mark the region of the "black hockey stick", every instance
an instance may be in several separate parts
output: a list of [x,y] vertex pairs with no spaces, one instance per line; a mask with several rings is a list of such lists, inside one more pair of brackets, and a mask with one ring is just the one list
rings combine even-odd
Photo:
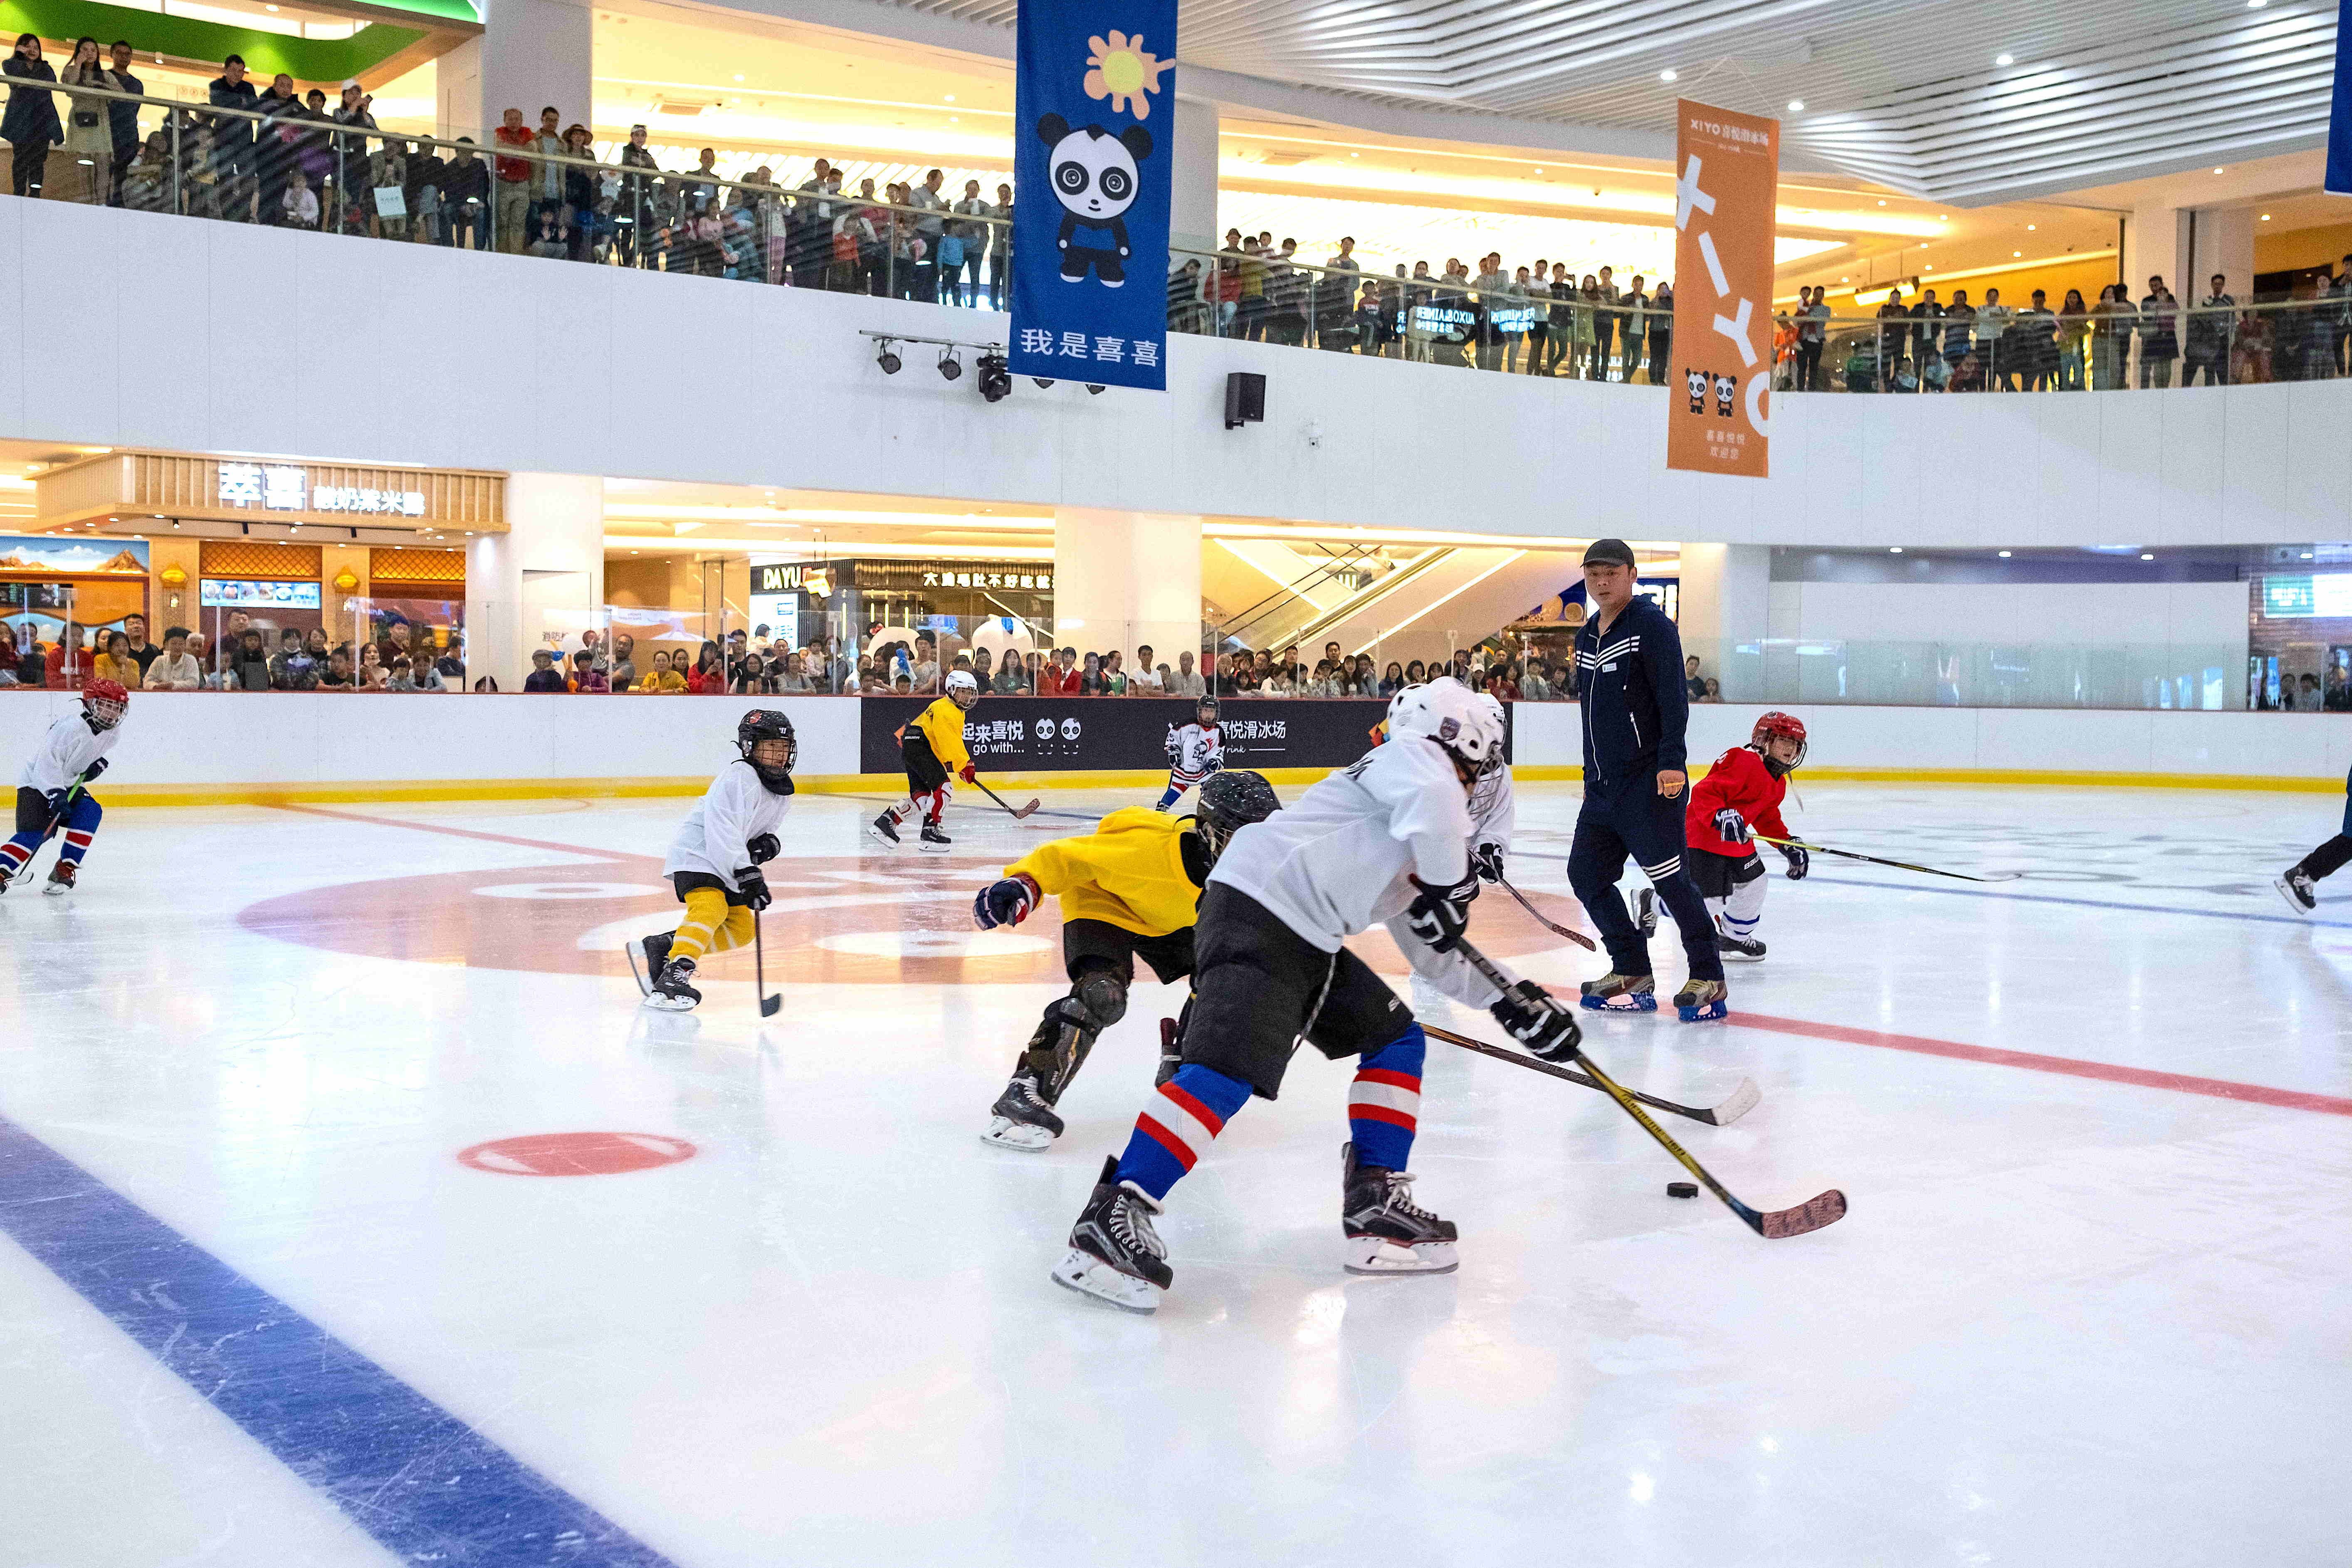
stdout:
[[[1685,1106],[1634,1090],[1626,1090],[1634,1099],[1655,1109],[1718,1127],[1730,1125],[1760,1102],[1760,1093],[1751,1080],[1743,1079],[1729,1098],[1712,1109]],[[1471,1051],[1599,1090],[1602,1086],[1590,1076],[1512,1050],[1423,1024],[1424,1034]]]
[[[1739,1201],[1641,1109],[1632,1095],[1610,1078],[1590,1056],[1580,1050],[1579,1058],[1596,1083],[1682,1164],[1761,1237],[1771,1239],[1786,1238],[1822,1228],[1845,1215],[1848,1204],[1843,1193],[1832,1188],[1790,1209],[1761,1213]],[[1455,948],[1497,990],[1508,990],[1508,979],[1476,948],[1463,940]]]
[[1596,943],[1588,936],[1553,922],[1544,916],[1525,895],[1507,879],[1498,877],[1496,880],[1537,921],[1556,934],[1577,943],[1588,951],[1597,951]]
[[759,912],[755,910],[753,913],[755,967],[755,994],[759,998],[759,1010],[762,1017],[772,1017],[781,1009],[781,993],[772,995],[766,994],[764,984],[764,952]]
[[1041,805],[1041,799],[1034,796],[1024,806],[1013,808],[975,776],[972,781],[989,798],[1016,820],[1023,820],[1038,810]]
[[2007,873],[1990,877],[1974,875],[1879,858],[1824,847],[1801,841],[1778,839],[1750,830],[1752,837],[1759,841],[1780,847],[1799,848],[1812,854],[1824,854],[1911,871],[1981,883],[1999,883],[2020,879],[2022,873]]

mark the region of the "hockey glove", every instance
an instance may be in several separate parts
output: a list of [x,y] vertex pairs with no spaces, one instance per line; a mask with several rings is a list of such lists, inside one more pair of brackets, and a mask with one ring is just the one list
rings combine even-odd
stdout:
[[963,783],[976,784],[976,765],[969,762],[961,768],[958,775]]
[[1042,896],[1038,884],[1025,875],[1018,874],[995,881],[974,897],[973,918],[977,928],[982,930],[1018,925],[1032,912]]
[[1471,857],[1472,869],[1477,879],[1485,882],[1498,883],[1504,879],[1506,852],[1498,843],[1482,842],[1474,847]]
[[109,765],[110,759],[102,756],[93,760],[83,772],[82,780],[85,784],[94,780],[103,773]]
[[1581,1029],[1570,1009],[1532,981],[1520,980],[1494,1004],[1489,1011],[1508,1034],[1541,1059],[1557,1062],[1572,1061],[1580,1052]]
[[1787,845],[1780,847],[1787,863],[1787,878],[1791,880],[1801,879],[1808,874],[1810,858],[1809,852],[1801,846]]
[[1416,937],[1436,952],[1453,952],[1466,933],[1468,907],[1479,892],[1476,876],[1467,874],[1459,883],[1433,888],[1413,877],[1412,881],[1419,892],[1406,911],[1407,924]]
[[70,794],[69,788],[58,788],[47,792],[44,797],[53,821],[62,818],[66,813]]
[[780,852],[780,842],[774,835],[763,833],[751,837],[746,844],[747,852],[754,866],[763,865],[776,858]]
[[739,893],[744,905],[756,913],[762,911],[772,904],[772,897],[762,873],[755,867],[740,868],[735,874]]
[[1717,811],[1712,820],[1715,830],[1723,838],[1733,843],[1747,843],[1749,838],[1749,830],[1746,821],[1738,809],[1727,806]]

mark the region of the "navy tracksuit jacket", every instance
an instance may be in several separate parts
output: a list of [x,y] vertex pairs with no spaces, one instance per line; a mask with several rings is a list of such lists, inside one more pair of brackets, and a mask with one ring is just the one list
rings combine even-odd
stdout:
[[1723,973],[1712,924],[1696,887],[1683,868],[1686,795],[1669,799],[1657,794],[1656,774],[1663,770],[1686,771],[1685,735],[1688,710],[1682,649],[1675,626],[1655,601],[1638,595],[1604,631],[1596,614],[1579,632],[1574,646],[1581,711],[1584,797],[1567,868],[1572,887],[1601,932],[1614,973],[1637,975],[1651,973],[1647,945],[1615,888],[1629,856],[1641,865],[1682,934],[1692,976],[1719,980]]

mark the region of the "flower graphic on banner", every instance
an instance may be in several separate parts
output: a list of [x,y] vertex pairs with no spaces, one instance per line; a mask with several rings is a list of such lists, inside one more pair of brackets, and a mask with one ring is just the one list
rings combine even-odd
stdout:
[[1132,112],[1139,120],[1149,118],[1149,94],[1160,89],[1160,76],[1174,62],[1161,60],[1143,50],[1141,34],[1131,37],[1115,29],[1104,37],[1089,38],[1088,69],[1082,83],[1085,92],[1092,99],[1108,99],[1114,111]]

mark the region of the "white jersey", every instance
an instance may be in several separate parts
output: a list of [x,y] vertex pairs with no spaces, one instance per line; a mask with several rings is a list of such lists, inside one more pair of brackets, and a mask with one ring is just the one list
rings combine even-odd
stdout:
[[94,733],[82,713],[75,712],[57,720],[50,728],[41,748],[26,760],[19,773],[18,784],[47,794],[70,787],[91,763],[110,752],[121,732],[121,725]]
[[663,868],[665,877],[683,871],[709,874],[738,891],[735,872],[753,865],[746,844],[751,837],[775,831],[789,812],[793,797],[769,792],[747,761],[727,767],[714,780],[682,823],[667,852]]
[[[1402,911],[1410,902],[1410,890],[1402,900],[1381,905],[1381,918],[1419,979],[1426,981],[1451,998],[1475,1007],[1489,1007],[1499,996],[1497,990],[1456,953],[1436,954],[1409,931]],[[1470,797],[1469,813],[1472,820],[1471,847],[1492,843],[1507,854],[1515,829],[1515,798],[1509,770],[1503,767],[1478,782]]]
[[1478,782],[1470,797],[1469,811],[1473,820],[1472,846],[1492,844],[1507,853],[1511,845],[1516,825],[1515,795],[1509,769],[1503,766]]
[[1172,776],[1179,781],[1195,784],[1223,768],[1223,746],[1221,728],[1213,724],[1205,727],[1196,722],[1171,728],[1167,742]]

